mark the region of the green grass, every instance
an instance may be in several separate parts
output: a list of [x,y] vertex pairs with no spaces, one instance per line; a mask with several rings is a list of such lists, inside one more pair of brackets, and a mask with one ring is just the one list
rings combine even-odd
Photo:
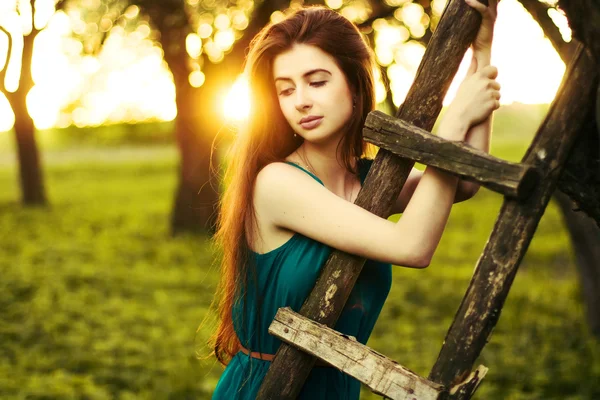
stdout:
[[[211,320],[196,335],[196,328],[206,315],[218,277],[209,241],[203,236],[168,237],[168,220],[176,183],[177,157],[173,147],[134,148],[89,150],[85,154],[74,148],[45,152],[45,178],[51,205],[49,209],[22,208],[18,203],[19,195],[14,162],[0,162],[0,298],[0,399],[208,399],[223,369],[213,361],[198,361],[194,353],[210,335]],[[600,345],[589,334],[584,317],[574,259],[564,225],[556,207],[551,202],[518,273],[496,329],[477,363],[490,369],[478,392],[477,399],[600,399]],[[425,377],[435,359],[493,225],[503,199],[483,189],[473,200],[455,206],[439,249],[430,267],[424,271],[395,267],[392,289],[368,345]],[[495,154],[519,160],[527,145],[526,141],[499,137],[495,142]],[[364,389],[363,399],[378,398]]]
[[0,187],[5,188],[0,196],[0,398],[56,399],[85,398],[103,399],[108,398],[208,398],[221,371],[218,366],[197,361],[194,355],[195,344],[203,343],[209,332],[194,333],[206,313],[218,274],[211,270],[213,258],[206,237],[188,237],[168,238],[168,215],[175,187],[176,161],[173,150],[152,158],[140,159],[132,152],[135,161],[101,162],[52,165],[46,169],[46,181],[52,205],[49,209],[24,209],[16,203],[17,195],[14,167],[0,170]]

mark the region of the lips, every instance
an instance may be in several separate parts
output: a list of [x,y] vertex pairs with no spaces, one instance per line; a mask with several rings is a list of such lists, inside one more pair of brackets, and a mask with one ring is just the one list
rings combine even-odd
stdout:
[[299,124],[301,124],[312,121],[318,119],[323,118],[319,116],[309,116],[302,118],[299,122]]
[[315,128],[320,125],[323,119],[323,117],[310,116],[303,118],[300,122],[301,127],[306,130],[314,129]]

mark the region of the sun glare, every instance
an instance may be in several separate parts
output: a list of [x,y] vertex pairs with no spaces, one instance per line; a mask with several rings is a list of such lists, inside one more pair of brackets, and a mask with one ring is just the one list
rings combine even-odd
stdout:
[[245,119],[249,116],[250,108],[249,89],[247,79],[243,76],[239,76],[228,92],[223,101],[223,114],[227,120],[241,121]]

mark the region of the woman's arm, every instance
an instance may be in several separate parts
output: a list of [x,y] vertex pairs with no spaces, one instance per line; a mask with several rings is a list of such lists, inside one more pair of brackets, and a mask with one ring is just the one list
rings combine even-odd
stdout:
[[[472,45],[473,51],[472,61],[466,76],[465,80],[470,78],[477,73],[481,73],[482,69],[490,66],[491,58],[491,47],[493,36],[493,30],[497,13],[497,0],[491,0],[487,7],[475,0],[466,0],[464,1],[482,14],[482,22],[476,38]],[[491,141],[492,114],[487,119],[480,123],[469,127],[464,141],[474,148],[489,153]],[[413,168],[392,209],[392,214],[403,213],[415,190],[423,176],[423,172]],[[480,185],[474,182],[459,180],[453,203],[457,203],[472,198],[479,189]],[[497,71],[490,76],[491,93],[498,102],[500,98],[500,85],[494,80],[497,75]]]
[[[488,118],[479,124],[468,127],[464,142],[479,150],[489,153],[491,138],[492,113]],[[403,213],[415,190],[423,176],[423,172],[413,167],[392,209],[391,214]],[[453,203],[457,203],[472,198],[479,191],[480,184],[459,179],[457,188]],[[490,67],[490,58],[489,53],[485,54],[479,54],[477,59],[474,54],[471,66],[465,80],[471,77],[476,73],[481,73],[481,69],[475,70],[478,65],[482,68],[487,66],[488,70],[495,67]],[[490,84],[494,90],[489,91],[497,101],[500,97],[498,91],[500,87],[496,81],[490,78]],[[496,76],[497,72],[492,71],[490,76]]]
[[[471,6],[482,14],[482,23],[476,39],[473,44],[473,56],[467,77],[479,71],[483,68],[490,65],[491,61],[491,47],[493,36],[493,30],[497,14],[497,0],[491,0],[488,7],[484,6],[476,0],[464,0]],[[489,153],[491,144],[491,130],[493,115],[492,113],[488,118],[479,124],[471,127],[467,133],[465,142],[476,149]],[[458,185],[456,202],[462,201],[473,197],[479,189],[480,185],[474,182],[460,180]],[[496,96],[495,100],[499,101],[500,97],[499,89],[500,85],[494,81],[490,83],[496,91],[492,92]]]
[[[438,245],[446,225],[455,196],[459,179],[455,176],[428,165],[423,173],[406,208],[398,224],[402,223],[412,227],[415,237],[405,235],[406,240],[417,240],[424,258],[421,261],[422,267],[428,266]],[[468,126],[468,120],[455,114],[446,116],[440,125],[439,135],[447,140],[464,141]],[[425,227],[425,234],[418,235],[419,228],[424,220],[437,221]]]

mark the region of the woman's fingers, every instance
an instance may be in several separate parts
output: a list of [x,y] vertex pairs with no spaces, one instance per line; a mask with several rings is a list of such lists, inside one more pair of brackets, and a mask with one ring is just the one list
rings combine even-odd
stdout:
[[477,11],[481,13],[483,17],[485,15],[488,8],[488,7],[481,3],[477,0],[465,0],[466,3]]
[[489,65],[484,67],[480,70],[481,76],[492,79],[495,79],[498,75],[498,70],[495,66]]
[[481,14],[483,18],[490,18],[495,21],[497,14],[497,10],[498,0],[489,0],[489,5],[487,6],[483,4],[477,0],[465,0],[466,3],[477,11]]
[[497,8],[499,0],[489,0],[489,4],[488,7],[490,10],[491,14],[495,17],[497,14]]

